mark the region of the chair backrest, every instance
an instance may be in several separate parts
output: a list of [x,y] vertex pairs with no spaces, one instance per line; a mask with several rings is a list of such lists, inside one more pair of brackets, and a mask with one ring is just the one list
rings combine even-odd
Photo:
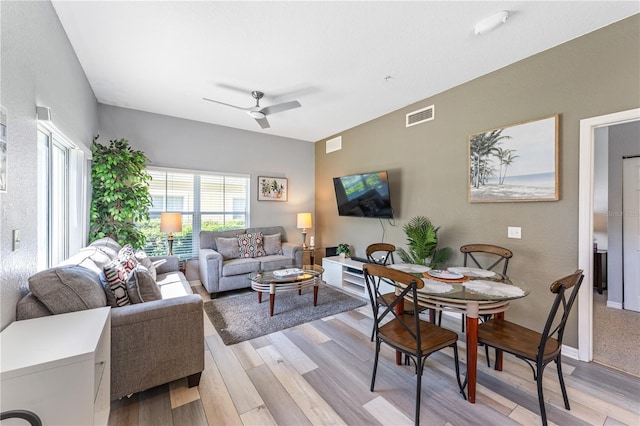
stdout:
[[[417,300],[417,289],[423,288],[424,282],[419,278],[413,275],[381,265],[370,263],[363,265],[364,277],[374,314],[375,328],[377,334],[382,321],[387,315],[391,315],[401,323],[404,329],[416,340],[418,349],[421,347],[420,336],[419,332],[420,328],[419,308],[417,303],[412,303],[414,312],[413,315],[398,315],[395,310],[397,304],[404,300],[405,296],[409,295],[413,300]],[[384,297],[380,290],[380,283],[383,281],[398,288],[395,295],[392,298],[388,297]]]
[[[492,270],[500,264],[502,263],[502,270],[500,273],[505,277],[507,276],[507,272],[509,261],[513,255],[511,251],[505,248],[488,244],[468,244],[460,247],[460,251],[464,254],[464,266],[468,266],[468,259],[471,259],[475,265],[479,268],[487,270]],[[482,253],[492,255],[489,260],[484,259],[480,259],[473,254]]]
[[[394,259],[393,254],[397,248],[392,244],[386,243],[375,243],[370,245],[366,249],[366,255],[368,260],[373,263],[384,265],[391,264],[395,263]],[[379,256],[377,259],[374,255],[379,252]]]
[[[562,345],[565,326],[572,307],[575,301],[584,276],[582,270],[578,270],[572,274],[557,280],[552,283],[549,290],[556,295],[544,328],[541,339],[538,356],[542,357],[547,341],[551,338],[555,338],[559,343],[560,348]],[[574,288],[567,299],[565,291]]]

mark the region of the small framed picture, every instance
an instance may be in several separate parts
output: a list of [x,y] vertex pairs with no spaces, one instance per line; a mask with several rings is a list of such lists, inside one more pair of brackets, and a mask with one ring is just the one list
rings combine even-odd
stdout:
[[258,201],[287,201],[288,183],[287,178],[283,178],[259,176],[258,179]]

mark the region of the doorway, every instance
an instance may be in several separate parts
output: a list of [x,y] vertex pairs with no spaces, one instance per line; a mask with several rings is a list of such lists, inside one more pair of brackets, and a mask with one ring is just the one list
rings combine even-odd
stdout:
[[596,129],[604,127],[636,121],[640,121],[640,108],[581,120],[580,127],[579,218],[579,268],[584,271],[584,282],[589,285],[583,285],[579,293],[578,306],[578,359],[589,362],[593,360],[593,291],[591,283],[593,282],[593,227],[594,159],[595,135]]

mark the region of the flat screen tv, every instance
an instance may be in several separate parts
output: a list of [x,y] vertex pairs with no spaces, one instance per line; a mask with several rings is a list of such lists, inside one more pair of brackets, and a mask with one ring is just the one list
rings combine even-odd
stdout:
[[388,176],[386,171],[366,173],[333,178],[339,216],[343,216],[377,218],[393,218],[393,213],[390,198]]

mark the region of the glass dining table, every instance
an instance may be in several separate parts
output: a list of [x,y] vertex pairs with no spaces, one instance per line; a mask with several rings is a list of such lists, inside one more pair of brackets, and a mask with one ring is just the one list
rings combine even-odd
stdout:
[[[430,310],[430,321],[435,322],[437,311],[454,312],[464,314],[466,318],[467,380],[467,398],[470,403],[475,403],[476,391],[477,361],[478,329],[478,317],[485,315],[493,315],[500,318],[504,318],[504,313],[509,307],[510,301],[528,296],[530,290],[523,282],[494,273],[476,268],[454,267],[442,271],[430,270],[422,273],[416,272],[418,265],[397,264],[389,266],[408,272],[422,279],[424,283],[423,288],[417,291],[417,304]],[[498,370],[502,370],[502,356],[501,353],[496,361]],[[401,365],[401,354],[396,352],[396,364]],[[404,312],[404,306],[396,306],[396,311]]]

